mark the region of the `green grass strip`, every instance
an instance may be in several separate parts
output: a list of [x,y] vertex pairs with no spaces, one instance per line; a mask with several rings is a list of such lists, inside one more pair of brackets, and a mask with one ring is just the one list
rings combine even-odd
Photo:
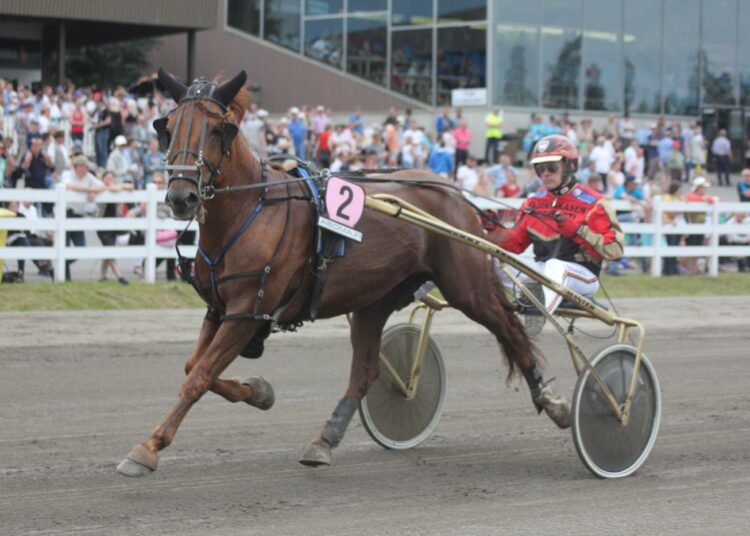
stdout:
[[[135,280],[128,286],[121,285],[115,281],[101,282],[75,282],[60,284],[41,282],[0,285],[0,312],[17,311],[109,310],[199,308],[205,306],[191,286],[185,283],[161,282],[149,285]],[[705,276],[681,276],[654,278],[644,275],[630,275],[615,277],[606,275],[602,276],[602,284],[611,298],[638,297],[704,296],[750,295],[750,273],[722,274],[716,278]],[[600,290],[596,297],[604,298],[604,293]]]

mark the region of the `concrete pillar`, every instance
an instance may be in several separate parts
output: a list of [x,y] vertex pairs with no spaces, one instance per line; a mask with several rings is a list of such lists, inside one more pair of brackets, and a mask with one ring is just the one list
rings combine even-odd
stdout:
[[58,24],[58,54],[57,77],[58,86],[65,84],[66,76],[65,64],[66,60],[66,22],[61,20]]
[[195,52],[196,30],[189,30],[187,33],[187,77],[185,82],[189,86],[192,82],[195,77]]

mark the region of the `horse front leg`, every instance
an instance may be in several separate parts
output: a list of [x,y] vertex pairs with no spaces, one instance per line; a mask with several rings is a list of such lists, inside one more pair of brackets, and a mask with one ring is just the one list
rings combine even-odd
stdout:
[[179,426],[194,403],[198,401],[208,389],[215,384],[220,374],[235,358],[260,325],[257,321],[247,320],[236,320],[229,322],[225,322],[216,329],[207,326],[205,321],[194,356],[200,356],[202,347],[207,346],[202,358],[198,357],[197,361],[181,384],[177,402],[165,419],[154,431],[147,440],[133,448],[117,467],[118,472],[127,476],[144,476],[153,472],[158,467],[158,452],[170,445]]

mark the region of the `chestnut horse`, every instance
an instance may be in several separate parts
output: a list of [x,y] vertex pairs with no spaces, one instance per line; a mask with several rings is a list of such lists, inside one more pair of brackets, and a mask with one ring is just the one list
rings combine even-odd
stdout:
[[[170,177],[166,200],[177,219],[188,220],[197,216],[200,223],[199,255],[195,259],[195,286],[209,307],[194,350],[187,362],[177,401],[163,422],[118,465],[118,471],[129,476],[144,476],[157,468],[159,451],[169,446],[190,408],[209,390],[232,402],[243,402],[263,410],[272,407],[274,399],[272,386],[260,377],[243,381],[220,378],[221,373],[241,353],[262,351],[262,339],[267,337],[272,318],[285,325],[308,319],[313,280],[311,263],[315,228],[309,190],[280,169],[270,168],[255,156],[236,131],[251,98],[243,86],[246,79],[245,71],[221,85],[199,78],[188,88],[160,69],[159,78],[179,105],[166,117],[154,122],[166,152]],[[318,310],[319,319],[351,313],[352,363],[348,387],[319,435],[307,445],[300,461],[308,465],[330,464],[332,449],[338,446],[357,407],[378,374],[381,333],[390,314],[412,302],[414,293],[425,281],[434,281],[450,305],[488,329],[497,338],[512,374],[519,371],[528,382],[537,411],[544,409],[561,428],[569,425],[569,403],[546,388],[537,364],[539,358],[498,281],[485,253],[368,209],[357,226],[364,236],[363,243],[348,243],[345,256],[331,264]],[[424,188],[399,181],[418,179],[441,180],[422,170],[369,175],[384,182],[364,182],[368,194],[385,193],[396,195],[456,227],[479,236],[483,232],[475,210],[453,188]]]

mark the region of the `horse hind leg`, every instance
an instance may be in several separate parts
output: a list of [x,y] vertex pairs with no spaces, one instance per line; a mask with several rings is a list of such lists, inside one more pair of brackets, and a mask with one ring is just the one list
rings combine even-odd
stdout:
[[343,398],[339,401],[330,418],[326,421],[320,434],[308,443],[304,449],[299,460],[301,464],[312,467],[332,464],[332,450],[339,445],[354,414],[359,407],[361,400],[377,377],[379,369],[379,354],[382,331],[388,318],[393,311],[410,303],[414,292],[423,283],[424,278],[418,277],[405,281],[385,297],[369,307],[353,314],[351,322],[351,340],[353,353],[349,384]]
[[[532,400],[538,412],[544,411],[559,428],[568,428],[570,424],[570,403],[564,396],[558,395],[545,383],[541,370],[543,359],[513,312],[512,307],[503,293],[505,292],[497,276],[491,269],[490,264],[485,261],[475,267],[465,262],[461,270],[447,272],[455,275],[439,279],[439,286],[447,301],[454,307],[462,311],[466,316],[487,328],[498,339],[509,366],[509,380],[516,369],[520,371],[529,387]],[[455,277],[460,271],[476,274],[474,278]]]

